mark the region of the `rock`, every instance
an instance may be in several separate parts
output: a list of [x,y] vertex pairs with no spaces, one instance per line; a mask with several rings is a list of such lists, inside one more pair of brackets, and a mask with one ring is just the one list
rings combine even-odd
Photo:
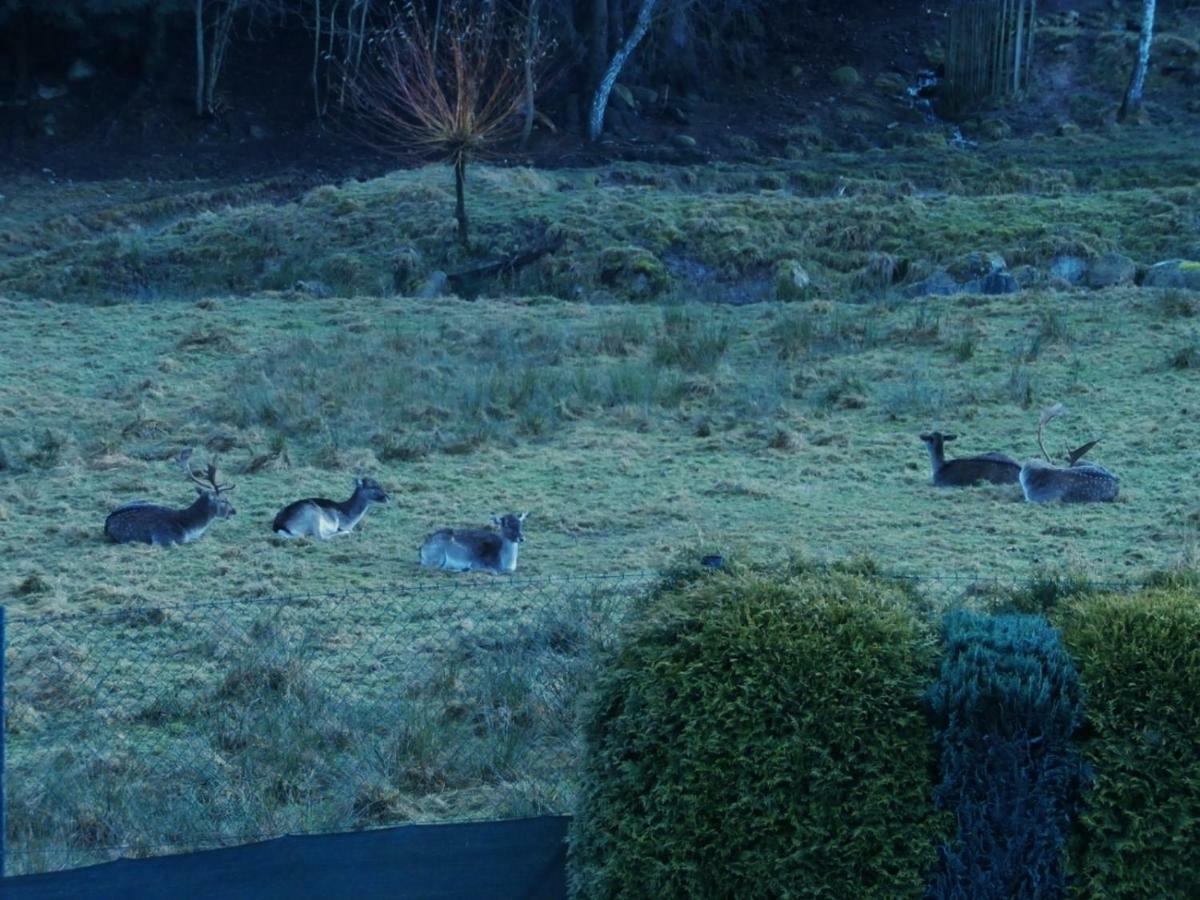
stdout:
[[857,86],[861,80],[858,71],[852,66],[843,66],[834,70],[830,74],[830,78],[836,87],[842,90],[848,90]]
[[250,124],[248,131],[250,138],[257,141],[268,139],[271,135],[270,130],[263,126],[258,124]]
[[1070,285],[1075,285],[1082,281],[1087,269],[1087,262],[1078,256],[1070,255],[1060,255],[1053,258],[1049,266],[1048,274],[1053,279],[1059,279]]
[[659,95],[658,91],[641,85],[637,85],[630,88],[632,95],[639,104],[650,106],[654,105],[658,101]]
[[921,281],[910,286],[905,292],[907,297],[936,296],[948,296],[962,292],[962,286],[944,269],[938,269]]
[[805,299],[811,295],[812,282],[810,277],[800,261],[791,259],[780,261],[776,268],[775,286],[776,298],[783,301],[800,300]]
[[69,93],[69,89],[65,85],[53,86],[39,84],[36,93],[37,98],[44,101],[54,100],[65,96]]
[[990,273],[982,279],[979,292],[988,295],[999,295],[1015,293],[1022,289],[1015,276],[1007,271],[995,271]]
[[293,287],[295,291],[307,294],[320,298],[326,298],[332,296],[333,292],[329,286],[320,280],[312,279],[310,280],[298,280]]
[[1011,128],[1007,122],[999,119],[987,119],[982,122],[979,129],[979,134],[984,138],[988,140],[1001,140],[1011,136]]
[[617,100],[630,110],[636,109],[637,105],[633,94],[629,88],[622,84],[618,83],[613,85],[612,94],[613,98]]
[[1075,136],[1080,134],[1081,130],[1079,126],[1073,122],[1067,121],[1059,124],[1055,130],[1056,135],[1066,137]]
[[1091,262],[1088,267],[1085,277],[1087,286],[1093,289],[1097,289],[1132,284],[1137,271],[1137,267],[1133,260],[1126,256],[1116,253],[1108,253]]
[[697,146],[696,140],[691,136],[684,134],[674,134],[671,138],[671,142],[676,148],[687,150],[694,150]]
[[75,82],[85,81],[95,77],[97,73],[96,69],[92,64],[81,58],[77,58],[69,68],[66,76],[68,81]]
[[904,76],[896,72],[884,72],[877,76],[873,82],[873,86],[877,91],[889,95],[903,95],[907,92],[908,84]]
[[934,39],[925,43],[921,49],[922,55],[927,63],[935,68],[945,62],[945,49],[939,40]]
[[1039,269],[1031,265],[1024,265],[1012,270],[1012,275],[1015,279],[1019,287],[1023,290],[1042,285],[1046,282],[1047,278]]
[[418,292],[417,296],[423,299],[431,299],[447,295],[449,283],[447,274],[440,270],[434,270],[426,280]]
[[1152,266],[1147,271],[1141,286],[1153,288],[1175,288],[1200,291],[1200,262],[1180,259],[1173,259],[1160,262]]
[[959,282],[965,282],[974,279],[982,279],[995,272],[1005,271],[1007,267],[1006,262],[1002,256],[997,253],[986,251],[973,251],[961,256],[946,267],[946,271]]

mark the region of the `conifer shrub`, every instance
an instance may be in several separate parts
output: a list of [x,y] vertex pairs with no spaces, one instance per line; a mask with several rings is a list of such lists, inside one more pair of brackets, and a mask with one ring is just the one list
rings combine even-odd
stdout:
[[1200,887],[1200,592],[1192,585],[1169,590],[1151,589],[1139,593],[1077,598],[1062,607],[1062,637],[1078,666],[1085,699],[1086,720],[1082,752],[1093,771],[1091,788],[1086,793],[1071,857],[1078,896],[1102,898],[1195,898]]
[[993,616],[961,610],[951,613],[944,622],[944,654],[939,678],[927,695],[932,719],[937,729],[942,779],[934,794],[938,807],[953,812],[958,824],[956,836],[941,847],[941,859],[927,895],[932,898],[1037,898],[1063,896],[1066,890],[1066,847],[1084,778],[1084,764],[1071,739],[1083,720],[1078,675],[1055,630],[1040,616],[1006,614]]
[[794,568],[771,577],[741,568],[669,580],[640,611],[640,618],[597,682],[584,718],[585,760],[580,802],[572,828],[569,872],[576,897],[919,897],[946,827],[932,805],[933,738],[921,708],[921,694],[934,672],[935,635],[910,612],[905,593],[867,577]]

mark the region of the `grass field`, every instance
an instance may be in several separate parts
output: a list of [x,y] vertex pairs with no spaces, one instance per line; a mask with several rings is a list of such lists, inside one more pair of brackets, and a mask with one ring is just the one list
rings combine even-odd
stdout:
[[[837,156],[751,168],[656,168],[623,164],[590,171],[477,170],[471,198],[481,249],[502,253],[546,232],[564,237],[564,249],[472,299],[414,297],[430,271],[457,266],[447,173],[434,168],[316,189],[291,178],[257,185],[4,185],[0,255],[0,601],[16,616],[93,613],[85,626],[9,631],[24,694],[10,722],[10,763],[27,784],[10,797],[19,842],[87,851],[198,842],[197,809],[228,830],[363,825],[413,818],[563,809],[570,805],[571,730],[521,729],[522,753],[495,764],[505,717],[468,729],[448,708],[537,709],[565,722],[586,666],[558,679],[554,703],[540,696],[553,634],[589,618],[590,598],[532,615],[487,576],[435,576],[437,585],[486,584],[483,605],[456,610],[426,636],[520,622],[536,651],[501,643],[522,673],[516,689],[481,675],[475,638],[435,649],[421,680],[458,653],[462,671],[420,698],[424,744],[392,726],[413,713],[357,667],[375,648],[365,636],[408,615],[387,589],[414,580],[420,539],[439,526],[483,524],[495,513],[529,509],[520,576],[656,570],[680,557],[717,551],[752,560],[870,554],[884,569],[1022,578],[1044,567],[1118,579],[1200,560],[1200,296],[1128,287],[1096,291],[1036,287],[1014,295],[912,299],[872,278],[884,260],[910,281],[970,250],[1003,252],[1010,264],[1044,267],[1056,253],[1122,250],[1144,265],[1172,256],[1200,258],[1200,196],[1193,145],[1179,136],[1144,136],[1012,143],[976,153]],[[1055,401],[1070,410],[1049,432],[1053,451],[1104,435],[1091,457],[1121,476],[1119,502],[1092,506],[1025,505],[1018,487],[935,490],[918,432],[936,428],[961,435],[951,451],[1035,455],[1038,410]],[[171,461],[184,445],[220,459],[239,512],[194,544],[169,550],[106,544],[102,520],[117,504],[140,497],[183,506],[192,492]],[[394,495],[352,535],[324,544],[276,539],[268,526],[281,505],[305,495],[348,496],[355,474],[376,476]],[[180,608],[180,601],[360,591],[382,599],[342,604],[331,636],[316,618],[292,625],[255,607]],[[295,760],[267,754],[248,769],[226,717],[250,707],[263,713],[255,735],[307,724]],[[336,748],[365,721],[379,726],[354,763],[412,752],[425,766],[376,767],[370,785],[330,775]],[[154,786],[155,765],[130,761],[142,751],[211,754],[176,802]],[[771,294],[777,264],[800,260],[814,277],[808,300],[734,306],[703,300]],[[43,686],[44,672],[108,671],[108,706],[82,681]],[[252,772],[289,771],[306,789],[259,796]],[[95,728],[114,731],[108,751],[73,755],[68,744]],[[254,795],[254,803],[203,806],[194,796],[216,782],[223,798]],[[351,710],[329,683],[357,678],[366,699]],[[106,794],[105,767],[144,804]],[[470,764],[438,755],[468,735]],[[393,638],[419,644],[424,612]],[[170,684],[183,700],[165,711],[154,705]],[[326,284],[330,297],[292,288],[309,278]],[[338,678],[312,683],[304,658]],[[148,677],[163,679],[152,698],[133,690]],[[85,706],[106,725],[61,716]],[[74,786],[48,798],[38,779]],[[572,640],[578,650],[598,639],[596,627]]]

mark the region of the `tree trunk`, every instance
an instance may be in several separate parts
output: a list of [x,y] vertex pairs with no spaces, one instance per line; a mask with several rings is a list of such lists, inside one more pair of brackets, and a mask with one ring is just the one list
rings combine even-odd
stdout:
[[321,5],[320,0],[314,0],[314,43],[312,64],[310,77],[316,118],[319,124],[321,122],[322,112],[320,100],[319,79],[320,46],[321,38]]
[[195,113],[197,117],[202,117],[204,113],[204,102],[206,78],[206,60],[204,42],[203,0],[194,0],[195,36],[197,76],[195,99]]
[[536,87],[534,69],[535,55],[539,41],[538,0],[530,0],[527,12],[527,25],[523,64],[524,85],[523,118],[520,146],[523,150],[527,145],[531,136],[536,111],[535,102]]
[[1125,121],[1136,116],[1142,105],[1144,86],[1149,61],[1156,4],[1156,0],[1144,0],[1137,60],[1121,106],[1118,113],[1118,121]]
[[659,0],[641,0],[641,5],[635,25],[628,37],[613,57],[597,87],[589,118],[589,138],[593,141],[597,140],[602,132],[605,112],[610,94],[620,72],[638,44],[648,31],[652,14]]
[[454,164],[456,196],[456,210],[455,214],[458,225],[457,231],[459,243],[465,248],[469,248],[469,225],[465,202],[465,174],[467,161],[465,157],[459,155]]
[[609,58],[608,49],[609,15],[608,0],[592,0],[592,15],[589,39],[588,91],[595,91],[602,81]]

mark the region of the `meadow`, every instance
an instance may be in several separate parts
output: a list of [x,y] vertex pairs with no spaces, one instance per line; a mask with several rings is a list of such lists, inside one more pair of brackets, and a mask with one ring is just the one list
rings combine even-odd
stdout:
[[[1200,166],[1186,136],[1139,133],[999,143],[973,152],[914,148],[743,165],[673,167],[620,163],[593,170],[475,169],[469,194],[479,255],[496,257],[550,236],[561,249],[501,281],[455,284],[462,296],[421,296],[431,273],[470,265],[453,243],[452,181],[438,166],[336,185],[314,185],[298,174],[250,184],[11,182],[0,189],[0,600],[15,618],[9,656],[26,678],[10,724],[10,764],[18,774],[52,771],[78,791],[106,764],[129,783],[153,785],[154,766],[127,775],[139,745],[170,754],[217,746],[199,783],[251,784],[226,766],[246,744],[229,738],[231,709],[257,708],[275,728],[336,713],[337,728],[308,730],[290,770],[307,788],[208,812],[229,828],[312,827],[570,808],[571,730],[522,732],[527,769],[517,805],[478,786],[517,781],[515,758],[491,759],[513,720],[469,728],[445,706],[534,708],[567,722],[587,667],[572,665],[553,702],[538,698],[547,651],[564,628],[578,651],[611,637],[591,619],[595,595],[529,613],[497,577],[422,574],[416,552],[425,533],[445,525],[483,525],[496,513],[530,510],[518,577],[650,571],[709,552],[755,561],[872,557],[883,570],[1018,580],[1049,569],[1134,581],[1150,570],[1195,566],[1200,556],[1200,295],[1182,290],[1071,288],[1042,274],[1057,255],[1125,252],[1144,266],[1169,257],[1200,258]],[[324,774],[314,758],[383,713],[387,693],[358,668],[384,623],[406,622],[398,588],[420,577],[453,595],[466,580],[475,598],[425,635],[523,623],[531,635],[518,689],[459,673],[421,698],[428,729],[378,735],[387,753],[425,753],[423,766],[378,767],[376,794]],[[935,490],[919,431],[958,432],[952,452],[1035,456],[1038,411],[1057,401],[1070,411],[1048,431],[1052,453],[1102,435],[1091,456],[1122,478],[1118,502],[1091,506],[1026,505],[1017,486]],[[115,801],[13,793],[13,814],[30,844],[103,848],[203,842],[181,825],[202,803],[195,783],[178,803],[148,788],[153,834],[133,840]],[[136,497],[184,506],[192,491],[172,462],[182,446],[219,461],[239,512],[193,544],[168,550],[105,543],[101,527],[109,510]],[[299,496],[348,497],[355,475],[373,475],[393,494],[390,506],[373,509],[354,534],[328,543],[279,540],[268,527],[276,510]],[[94,670],[139,658],[110,677],[118,688],[160,677],[159,692],[100,705],[121,751],[63,756],[87,726],[53,713],[98,704],[84,681],[41,686],[39,672]],[[1017,294],[908,297],[908,285],[973,251],[1002,253],[1011,268],[1029,266],[1029,286]],[[183,601],[355,594],[336,606],[335,633],[251,606],[186,607]],[[297,647],[317,638],[322,671],[357,681],[371,701],[352,711],[297,666]],[[436,655],[422,679],[467,643],[422,647],[420,616],[387,641]],[[449,734],[476,747],[451,779],[440,743]],[[270,819],[282,807],[313,811],[317,795],[354,801],[295,821]],[[780,281],[794,260],[812,277],[801,291]],[[33,617],[82,614],[73,627],[41,628]],[[183,685],[177,707],[157,708],[165,685]],[[80,803],[108,826],[88,831]],[[256,772],[286,769],[273,755]]]

